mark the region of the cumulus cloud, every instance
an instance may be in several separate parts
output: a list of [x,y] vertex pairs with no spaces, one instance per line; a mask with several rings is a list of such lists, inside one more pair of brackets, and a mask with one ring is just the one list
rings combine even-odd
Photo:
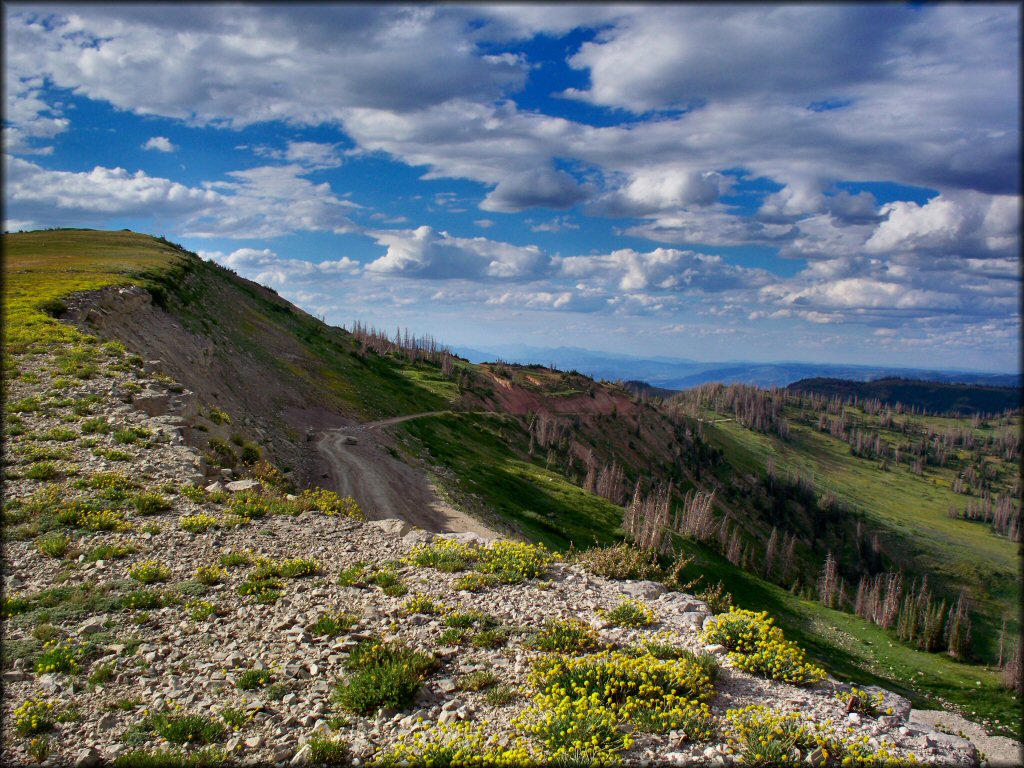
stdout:
[[141,146],[143,150],[152,150],[167,153],[175,152],[178,148],[167,138],[162,136],[156,136],[151,138]]
[[646,216],[666,211],[682,210],[690,206],[705,206],[717,201],[723,187],[727,186],[725,179],[720,173],[667,167],[641,169],[635,173],[627,183],[596,200],[589,210],[594,213],[615,217],[632,216]]
[[360,229],[345,215],[357,205],[334,195],[328,184],[315,184],[299,175],[305,171],[297,166],[267,166],[229,173],[230,180],[209,182],[199,189],[137,171],[98,166],[87,172],[52,171],[8,154],[5,158],[6,198],[9,215],[42,226],[66,225],[70,215],[82,223],[99,224],[124,216],[153,217],[159,220],[178,219],[187,235],[206,237],[220,236],[233,238],[274,237],[297,231],[353,232]]
[[551,259],[536,246],[518,246],[485,238],[462,238],[450,236],[447,232],[438,232],[428,226],[421,226],[414,230],[377,231],[370,233],[380,245],[387,247],[387,253],[366,266],[367,272],[431,279],[508,280],[522,280],[540,276],[548,270]]
[[125,169],[97,167],[85,172],[51,171],[23,159],[5,155],[5,195],[9,215],[33,222],[38,226],[64,225],[69,215],[75,215],[80,222],[100,223],[114,216],[132,216],[158,214],[168,218],[179,216],[187,218],[221,202],[221,197],[211,190],[192,188],[163,178],[153,177],[141,171],[130,172]]
[[1015,196],[988,196],[976,194],[963,194],[953,196],[941,195],[930,200],[923,206],[911,201],[896,201],[882,206],[881,213],[885,219],[865,244],[866,251],[876,253],[899,251],[950,251],[974,254],[987,252],[1002,254],[1017,251],[1019,240],[1019,222],[1020,198]]
[[572,176],[562,171],[549,168],[540,168],[511,174],[502,178],[494,190],[486,196],[480,207],[485,210],[500,212],[517,212],[531,208],[542,207],[557,209],[567,209],[585,200],[588,194]]
[[308,284],[323,287],[325,281],[333,281],[358,274],[360,270],[360,263],[346,256],[335,260],[310,261],[283,257],[269,249],[240,248],[228,254],[218,251],[199,251],[199,255],[236,271],[246,277],[262,284],[299,290],[297,286]]
[[710,292],[755,287],[770,281],[770,275],[763,270],[740,267],[728,264],[721,256],[671,249],[659,248],[647,253],[623,248],[606,255],[568,257],[560,260],[560,276],[575,279],[595,279],[602,284],[612,284],[622,291],[633,292],[654,289],[669,291],[706,291]]

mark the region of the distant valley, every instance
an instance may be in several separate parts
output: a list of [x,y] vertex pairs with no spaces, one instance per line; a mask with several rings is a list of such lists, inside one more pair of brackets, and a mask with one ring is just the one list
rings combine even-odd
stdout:
[[1003,387],[1021,387],[1021,374],[980,372],[947,369],[935,370],[840,364],[781,361],[777,362],[727,361],[721,362],[706,362],[680,358],[663,357],[645,358],[605,353],[574,347],[547,348],[524,345],[498,345],[485,350],[467,347],[456,347],[453,351],[475,363],[502,360],[509,363],[530,364],[553,364],[561,370],[575,370],[594,378],[610,381],[642,381],[661,389],[681,390],[712,382],[727,384],[738,383],[762,387],[784,387],[802,379],[827,378],[864,382],[888,377]]

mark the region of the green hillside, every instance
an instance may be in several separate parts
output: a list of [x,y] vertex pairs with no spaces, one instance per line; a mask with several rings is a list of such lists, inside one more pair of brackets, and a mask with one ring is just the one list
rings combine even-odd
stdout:
[[[615,386],[534,366],[479,366],[328,326],[266,289],[168,242],[136,233],[57,230],[4,236],[4,371],[9,380],[35,376],[18,362],[45,353],[55,361],[51,380],[35,379],[42,398],[61,398],[62,382],[94,378],[111,342],[122,343],[133,356],[125,366],[157,358],[175,381],[197,394],[200,410],[186,436],[224,466],[247,472],[234,455],[244,446],[273,461],[301,486],[316,482],[299,471],[309,449],[308,430],[406,415],[421,416],[389,428],[399,441],[395,455],[431,472],[455,505],[559,551],[622,541],[624,510],[637,486],[646,495],[668,487],[673,511],[694,491],[715,492],[713,534],[679,543],[696,558],[686,574],[706,587],[721,581],[742,607],[772,612],[787,633],[807,646],[837,676],[903,691],[920,704],[951,702],[1020,736],[1018,695],[1003,688],[993,663],[1004,616],[1010,637],[1019,637],[1020,543],[990,520],[962,518],[1000,500],[1019,498],[1020,414],[976,421],[891,412],[878,406],[851,407],[825,398],[739,388],[700,388],[656,407]],[[810,598],[827,553],[832,551],[847,588],[847,610],[859,577],[900,569],[910,581],[928,574],[930,587],[950,600],[966,587],[975,627],[970,661],[915,649],[889,632],[846,611],[831,610]],[[75,314],[77,293],[135,284],[148,290],[153,305],[130,321],[110,314],[78,329],[61,320]],[[765,565],[766,546],[773,528],[793,541],[792,573],[785,579]],[[718,531],[736,534],[735,556],[726,559]]]

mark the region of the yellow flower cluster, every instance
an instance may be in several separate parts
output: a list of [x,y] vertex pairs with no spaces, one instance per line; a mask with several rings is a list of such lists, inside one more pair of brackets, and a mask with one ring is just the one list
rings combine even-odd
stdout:
[[403,614],[410,615],[415,613],[426,614],[436,614],[444,610],[443,603],[433,601],[432,599],[424,595],[416,595],[405,600],[400,608]]
[[621,708],[638,702],[643,704],[673,696],[699,702],[708,701],[714,696],[714,681],[707,668],[689,658],[671,659],[659,659],[647,654],[636,656],[616,651],[603,651],[587,657],[550,656],[539,659],[530,673],[530,681],[541,693],[558,698],[588,699],[596,695],[598,700],[616,708]]
[[702,639],[708,643],[719,643],[730,649],[730,657],[738,668],[773,679],[800,685],[811,685],[827,677],[825,670],[807,661],[805,652],[793,642],[785,640],[782,630],[772,625],[773,621],[766,612],[756,613],[731,606],[729,612],[712,617],[702,634]]
[[811,685],[825,678],[826,674],[825,670],[815,664],[807,662],[805,652],[793,642],[778,638],[772,638],[761,645],[756,651],[746,654],[733,652],[730,656],[737,667],[751,673],[797,685]]
[[213,585],[222,582],[227,576],[227,572],[224,568],[214,565],[208,566],[200,566],[196,569],[194,579],[200,583],[207,585]]
[[904,766],[918,766],[919,762],[913,753],[900,754],[892,743],[884,739],[871,743],[871,737],[866,734],[858,734],[844,744],[846,751],[841,761],[841,766],[862,766],[866,768],[900,768]]
[[620,761],[620,751],[631,748],[633,741],[631,735],[619,729],[620,713],[603,701],[598,694],[578,698],[541,693],[536,696],[530,706],[512,723],[542,742],[547,763],[558,765],[562,763],[595,766],[613,765]]
[[37,674],[55,673],[73,673],[78,671],[79,665],[79,658],[85,654],[85,647],[75,645],[71,640],[50,640],[44,644],[42,653],[38,657],[36,665]]
[[823,724],[815,723],[808,715],[795,712],[782,712],[760,705],[752,705],[727,711],[723,726],[726,741],[731,751],[739,753],[745,766],[798,766],[804,763],[808,754],[820,749],[822,758],[838,757],[843,751],[842,745],[836,737],[828,722]]
[[180,528],[191,533],[198,533],[203,532],[212,527],[216,527],[218,523],[217,519],[210,515],[203,513],[199,513],[180,517],[178,523]]
[[351,496],[341,497],[335,492],[321,488],[303,490],[300,499],[303,505],[309,508],[317,509],[327,516],[333,516],[338,515],[359,520],[364,520],[365,516],[361,509]]
[[85,509],[79,509],[75,515],[74,526],[93,531],[108,531],[125,532],[133,530],[133,525],[124,519],[123,513],[108,509],[99,510]]
[[15,728],[18,733],[26,736],[44,732],[53,728],[53,722],[51,717],[56,707],[53,703],[46,702],[41,696],[34,699],[29,699],[14,710]]
[[703,642],[721,644],[730,650],[745,653],[756,651],[766,640],[782,636],[781,630],[773,626],[774,620],[765,612],[757,613],[731,606],[728,613],[718,614],[710,618],[702,634]]
[[414,547],[404,561],[407,564],[422,567],[430,567],[449,572],[464,570],[480,558],[480,548],[454,539],[435,539],[434,541]]
[[481,553],[481,561],[478,566],[479,571],[496,574],[503,584],[516,584],[532,578],[539,578],[545,574],[547,565],[560,558],[559,554],[550,552],[543,545],[503,540],[495,542]]
[[131,578],[144,584],[148,584],[165,581],[170,577],[170,569],[161,565],[156,560],[145,560],[137,563],[128,569],[128,574]]
[[501,736],[497,734],[488,735],[485,730],[486,721],[479,725],[463,721],[435,725],[431,728],[416,730],[374,761],[375,765],[403,765],[446,766],[454,768],[519,766],[538,763],[539,756],[536,749],[522,736]]

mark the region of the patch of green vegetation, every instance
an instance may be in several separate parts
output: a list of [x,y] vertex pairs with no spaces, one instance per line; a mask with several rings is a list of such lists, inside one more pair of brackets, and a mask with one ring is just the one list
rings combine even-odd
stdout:
[[360,714],[369,714],[381,707],[404,709],[412,702],[427,674],[437,666],[437,660],[429,654],[411,649],[399,643],[385,643],[379,640],[368,639],[360,642],[352,652],[346,663],[349,674],[348,678],[336,687],[334,695],[336,701],[346,710]]
[[478,495],[494,512],[523,530],[530,538],[556,550],[566,550],[572,541],[581,544],[611,544],[616,542],[615,533],[622,521],[622,509],[605,499],[586,492],[560,475],[533,463],[509,446],[528,445],[529,437],[524,428],[515,418],[503,415],[446,413],[403,422],[401,428],[427,450],[434,461],[452,470],[458,478],[461,493]]

